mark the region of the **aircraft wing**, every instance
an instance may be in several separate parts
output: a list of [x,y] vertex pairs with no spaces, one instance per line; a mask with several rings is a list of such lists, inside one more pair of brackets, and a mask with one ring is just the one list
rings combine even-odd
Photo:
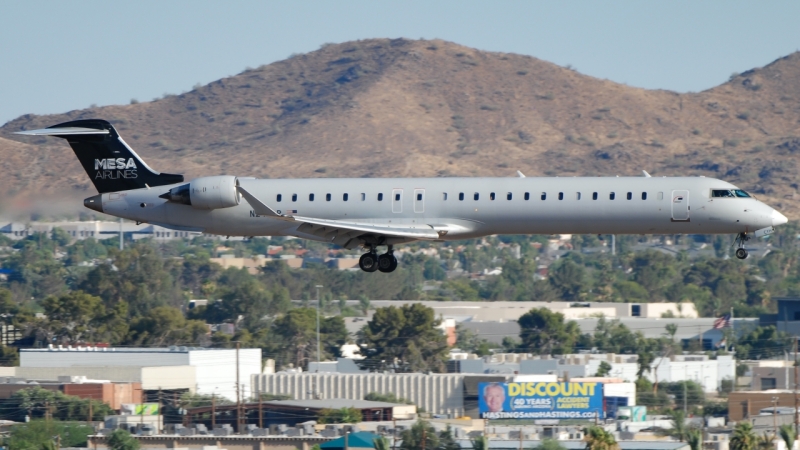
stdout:
[[388,237],[394,237],[418,240],[433,240],[441,238],[440,234],[429,225],[423,224],[411,226],[407,224],[394,224],[324,219],[283,214],[268,206],[242,186],[238,186],[238,190],[253,209],[256,214],[281,220],[298,223],[298,231],[320,237],[344,246],[349,241],[356,237],[367,234]]

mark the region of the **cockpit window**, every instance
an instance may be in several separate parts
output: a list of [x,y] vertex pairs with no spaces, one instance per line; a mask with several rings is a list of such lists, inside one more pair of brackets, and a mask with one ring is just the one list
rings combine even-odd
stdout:
[[735,197],[733,193],[729,190],[725,189],[727,190],[712,190],[712,197],[715,198],[731,198]]
[[732,191],[734,193],[736,197],[743,198],[751,198],[751,196],[746,192],[742,190],[737,189]]

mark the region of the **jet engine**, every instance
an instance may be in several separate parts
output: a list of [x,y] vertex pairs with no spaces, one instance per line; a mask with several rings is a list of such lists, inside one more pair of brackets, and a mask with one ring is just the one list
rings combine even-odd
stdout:
[[198,209],[215,209],[232,207],[238,205],[240,200],[240,195],[237,190],[238,180],[235,176],[213,176],[197,178],[188,183],[171,189],[166,193],[159,197],[175,203],[186,204]]

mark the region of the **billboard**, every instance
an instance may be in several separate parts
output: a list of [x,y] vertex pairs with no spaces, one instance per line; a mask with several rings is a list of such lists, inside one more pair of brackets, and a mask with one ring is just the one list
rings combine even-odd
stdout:
[[121,404],[121,411],[123,415],[138,415],[151,416],[159,415],[159,403],[143,403],[139,404]]
[[480,418],[487,419],[594,419],[603,416],[603,383],[591,382],[511,382],[509,383],[479,383],[479,410]]

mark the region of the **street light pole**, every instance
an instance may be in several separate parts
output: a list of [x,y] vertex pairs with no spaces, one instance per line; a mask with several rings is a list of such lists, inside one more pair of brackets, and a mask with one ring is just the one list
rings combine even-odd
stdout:
[[321,359],[320,332],[320,312],[321,306],[320,289],[324,286],[320,285],[316,285],[317,297],[316,331],[317,347],[316,387],[315,397],[319,396],[319,371]]

